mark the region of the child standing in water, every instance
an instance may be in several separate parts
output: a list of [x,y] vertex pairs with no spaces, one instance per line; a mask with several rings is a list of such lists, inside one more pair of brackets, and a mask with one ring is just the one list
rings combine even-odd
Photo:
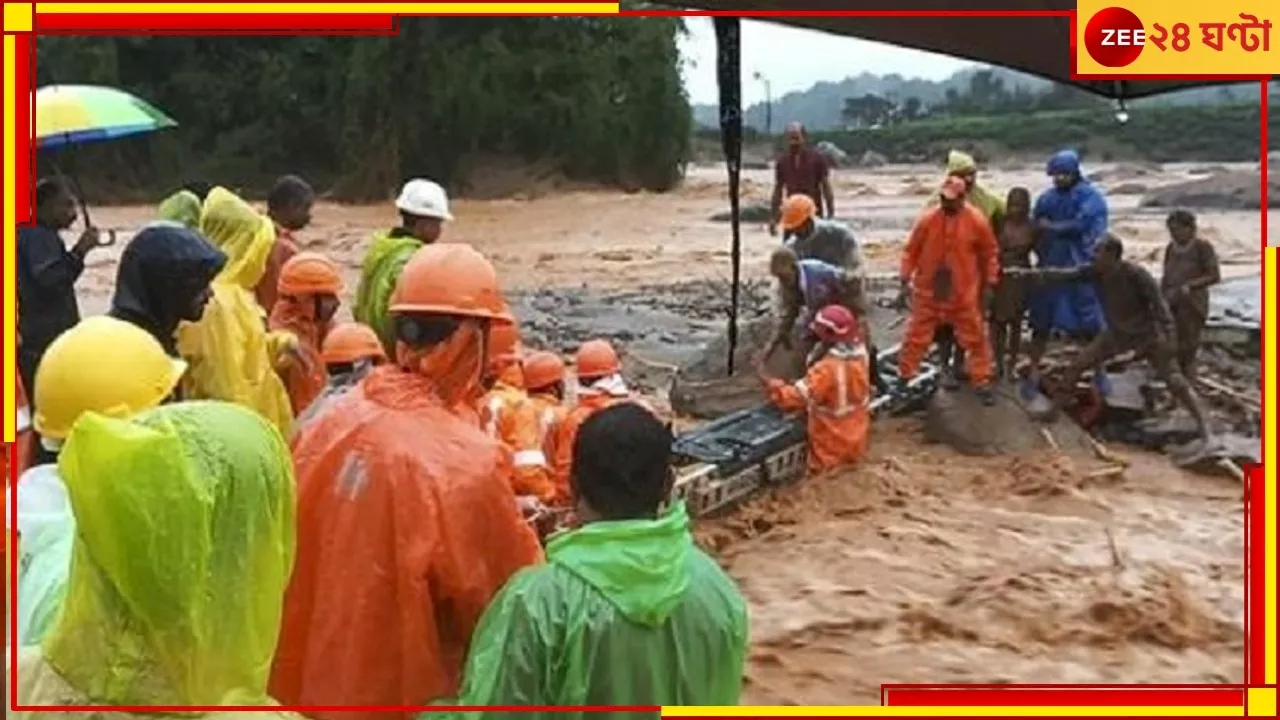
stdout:
[[[1004,276],[996,290],[990,314],[990,330],[998,377],[1005,377],[1015,370],[1021,344],[1023,320],[1026,310],[1027,292],[1023,279]],[[1010,190],[1007,197],[1006,212],[998,232],[1001,268],[1028,268],[1037,237],[1037,227],[1030,217],[1030,194],[1026,188],[1017,187]]]

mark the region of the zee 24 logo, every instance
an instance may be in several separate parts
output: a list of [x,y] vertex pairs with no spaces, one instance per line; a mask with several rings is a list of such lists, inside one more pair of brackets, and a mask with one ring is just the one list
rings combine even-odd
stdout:
[[[1090,18],[1084,31],[1084,45],[1091,58],[1100,65],[1113,68],[1124,67],[1136,61],[1147,44],[1154,45],[1160,51],[1186,52],[1192,45],[1191,28],[1187,23],[1174,23],[1170,29],[1154,22],[1149,33],[1135,13],[1123,8],[1111,7],[1099,11]],[[1257,17],[1241,13],[1239,22],[1227,23],[1223,22],[1199,23],[1202,44],[1215,51],[1223,51],[1226,38],[1238,43],[1244,52],[1269,51],[1270,20],[1258,21]]]

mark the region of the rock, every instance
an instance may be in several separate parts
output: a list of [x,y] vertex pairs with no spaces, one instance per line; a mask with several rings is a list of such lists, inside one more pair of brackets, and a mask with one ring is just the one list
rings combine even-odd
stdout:
[[868,150],[860,157],[859,164],[862,167],[878,167],[888,164],[888,158],[882,154],[872,150]]
[[1121,163],[1111,168],[1096,171],[1088,175],[1089,181],[1098,182],[1106,180],[1125,180],[1137,177],[1144,177],[1158,175],[1163,172],[1163,167],[1159,163],[1151,162],[1134,162],[1130,163]]
[[1027,409],[1029,403],[1021,398],[1014,383],[1002,382],[995,387],[996,402],[994,406],[985,406],[970,387],[963,387],[955,391],[939,390],[931,397],[927,405],[925,421],[925,436],[929,441],[945,444],[964,454],[981,456],[1007,454],[1018,454],[1047,449],[1052,447],[1042,431],[1047,429],[1058,449],[1066,453],[1083,455],[1092,452],[1087,433],[1080,427],[1061,415],[1049,422],[1033,420]]
[[830,141],[822,141],[817,144],[815,148],[833,167],[841,167],[848,163],[849,159],[849,154]]
[[[762,204],[749,204],[740,206],[740,221],[746,223],[767,223],[771,220],[772,214],[770,206]],[[720,212],[711,216],[710,220],[714,222],[731,222],[733,215],[729,212]]]
[[[1158,188],[1143,198],[1138,205],[1144,208],[1176,208],[1242,210],[1258,210],[1261,206],[1260,173],[1230,172]],[[1280,207],[1280,181],[1270,180],[1268,190],[1269,207]]]
[[1126,182],[1117,185],[1107,190],[1107,193],[1113,195],[1140,195],[1148,192],[1148,186],[1144,184],[1135,182]]

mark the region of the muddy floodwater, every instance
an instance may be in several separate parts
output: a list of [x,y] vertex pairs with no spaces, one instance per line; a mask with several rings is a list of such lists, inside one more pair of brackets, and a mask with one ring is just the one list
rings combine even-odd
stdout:
[[[854,471],[818,478],[754,501],[729,517],[700,523],[697,532],[741,585],[751,607],[752,643],[744,702],[763,704],[878,703],[881,682],[1240,683],[1243,677],[1243,504],[1238,482],[1177,472],[1163,456],[1120,450],[1133,463],[1122,475],[1098,475],[1099,460],[1045,453],[1026,457],[969,458],[922,440],[919,419],[900,417],[874,426],[870,459]],[[695,167],[684,187],[668,196],[580,190],[524,199],[455,202],[445,239],[471,243],[492,258],[514,299],[530,342],[569,351],[591,334],[609,335],[621,346],[642,386],[660,395],[667,378],[661,366],[682,363],[724,329],[729,297],[729,226],[710,217],[727,209],[723,169]],[[872,272],[893,272],[910,223],[939,178],[935,168],[890,166],[837,172],[836,206],[863,244]],[[1166,239],[1163,211],[1139,209],[1140,190],[1197,176],[1197,168],[1171,165],[1158,169],[1098,165],[1111,203],[1112,225],[1130,256],[1155,267]],[[350,295],[371,233],[397,219],[391,204],[354,207],[320,203],[312,226],[301,234],[305,247],[328,253],[346,268]],[[1259,273],[1260,220],[1258,211],[1200,211],[1202,234],[1215,243],[1227,277]],[[768,306],[765,260],[774,243],[760,224],[743,226],[744,309],[757,314]],[[119,248],[92,255],[81,290],[86,314],[106,310]],[[1001,194],[1015,184],[1038,191],[1047,184],[1039,165],[986,170],[980,180]],[[152,207],[96,208],[95,220],[128,234],[152,219]],[[769,172],[746,172],[743,203],[767,202]]]

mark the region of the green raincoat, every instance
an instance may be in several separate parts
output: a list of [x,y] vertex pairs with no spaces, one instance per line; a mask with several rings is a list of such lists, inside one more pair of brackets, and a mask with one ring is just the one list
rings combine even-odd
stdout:
[[[657,520],[598,522],[558,535],[547,544],[547,565],[529,568],[513,577],[489,606],[473,636],[458,705],[731,705],[738,704],[748,643],[747,607],[736,586],[714,562],[694,545],[684,504],[679,503]],[[581,718],[582,713],[511,713],[513,718]],[[487,711],[486,719],[502,715]]]
[[415,237],[388,231],[376,235],[372,245],[364,258],[353,310],[354,319],[373,328],[380,339],[389,357],[394,357],[395,347],[395,333],[388,311],[392,294],[404,267],[415,252],[425,244]]
[[[78,420],[58,459],[77,524],[66,598],[42,647],[24,648],[19,656],[17,700],[23,704],[200,705],[273,705],[265,690],[281,622],[283,596],[293,566],[295,535],[295,487],[289,451],[278,433],[260,416],[240,406],[218,402],[192,402],[165,406],[124,421],[90,413]],[[92,711],[67,714],[70,718],[90,718]]]

